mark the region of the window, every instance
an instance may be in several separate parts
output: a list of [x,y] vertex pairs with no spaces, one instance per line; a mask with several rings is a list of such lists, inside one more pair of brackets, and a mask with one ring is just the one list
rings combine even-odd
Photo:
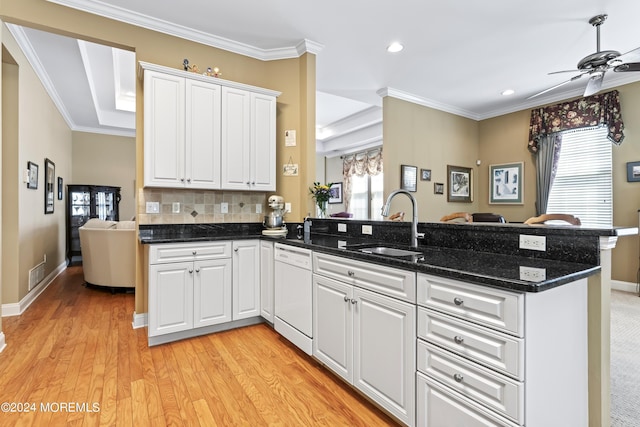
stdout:
[[562,133],[562,141],[558,163],[557,172],[551,189],[546,213],[563,213],[572,214],[579,217],[583,226],[592,227],[611,227],[613,223],[612,198],[612,144],[607,138],[607,127],[601,127],[567,131]]
[[354,219],[363,219],[382,220],[381,211],[383,203],[383,173],[375,175],[366,175],[361,176],[351,175],[351,195],[349,207]]

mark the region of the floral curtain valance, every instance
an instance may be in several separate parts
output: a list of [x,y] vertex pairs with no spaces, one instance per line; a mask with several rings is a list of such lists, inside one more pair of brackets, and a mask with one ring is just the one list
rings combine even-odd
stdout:
[[619,95],[618,90],[587,97],[574,101],[532,110],[530,125],[530,133],[528,145],[529,152],[537,153],[539,140],[544,135],[556,132],[586,127],[608,126],[608,139],[617,145],[621,144],[624,137],[623,131],[624,126],[620,109]]

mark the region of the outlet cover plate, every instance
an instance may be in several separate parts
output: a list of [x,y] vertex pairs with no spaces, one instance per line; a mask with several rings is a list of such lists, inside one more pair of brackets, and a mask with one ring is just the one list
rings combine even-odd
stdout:
[[343,223],[338,223],[338,232],[347,232],[347,225]]
[[152,213],[150,214],[155,214],[159,213],[159,202],[146,202],[146,209],[145,211],[147,214]]
[[546,251],[546,236],[523,235],[521,233],[519,236],[519,249],[526,249],[540,251]]
[[362,234],[368,235],[372,235],[372,225],[362,225]]
[[222,202],[221,205],[221,213],[224,214],[228,213],[228,203],[226,202]]

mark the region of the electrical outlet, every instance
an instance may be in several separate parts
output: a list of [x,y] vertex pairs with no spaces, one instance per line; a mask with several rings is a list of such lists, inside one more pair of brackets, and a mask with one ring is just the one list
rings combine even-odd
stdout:
[[546,269],[542,268],[536,268],[532,267],[520,266],[520,280],[524,280],[534,282],[540,282],[546,280]]
[[361,233],[367,235],[372,235],[372,225],[362,225]]
[[145,211],[147,214],[152,213],[150,214],[155,214],[159,213],[159,202],[146,202],[146,211]]
[[292,207],[290,202],[285,202],[285,212],[292,212]]
[[262,212],[262,204],[256,204],[256,208],[255,210],[257,214],[263,213]]
[[540,251],[546,251],[546,236],[542,236],[524,235],[520,234],[519,237],[519,249],[526,249]]
[[347,225],[343,223],[338,223],[338,232],[346,232],[347,230]]
[[175,213],[180,213],[180,203],[178,202],[173,202],[172,205],[172,213],[177,214]]
[[224,214],[228,213],[228,203],[226,202],[222,202],[221,205],[221,213]]

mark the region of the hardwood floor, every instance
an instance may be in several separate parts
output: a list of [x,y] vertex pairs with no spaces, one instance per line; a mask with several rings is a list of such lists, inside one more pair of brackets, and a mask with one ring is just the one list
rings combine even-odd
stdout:
[[107,291],[83,287],[82,267],[70,267],[62,273],[22,316],[2,318],[7,345],[0,357],[0,402],[10,402],[8,409],[20,412],[5,412],[8,405],[3,405],[0,417],[0,426],[59,426],[101,425],[110,426],[372,426],[397,425],[393,420],[331,374],[323,367],[282,338],[267,325],[253,326],[149,348],[145,328],[134,330],[131,326],[135,295],[119,293],[114,295]]

